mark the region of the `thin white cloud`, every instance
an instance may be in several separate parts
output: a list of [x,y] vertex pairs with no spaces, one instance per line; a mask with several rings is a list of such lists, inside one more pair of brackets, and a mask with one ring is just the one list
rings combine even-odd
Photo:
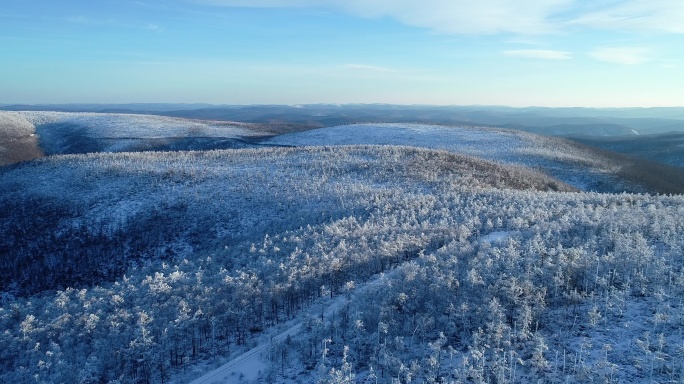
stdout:
[[540,39],[536,37],[520,36],[513,36],[503,41],[507,44],[518,45],[537,46],[536,47],[544,46],[545,44],[544,40]]
[[474,34],[483,35],[505,33],[512,33],[525,35],[542,34],[554,31],[557,27],[552,20],[555,14],[561,11],[570,4],[571,0],[492,0],[486,1],[458,0],[429,0],[418,2],[414,0],[379,0],[375,1],[359,0],[339,1],[339,7],[360,15],[371,17],[391,17],[405,24],[413,26],[432,29],[438,32],[453,34]]
[[566,60],[572,58],[572,54],[570,52],[551,50],[527,49],[521,49],[517,50],[509,50],[503,51],[503,55],[518,57],[549,60]]
[[392,69],[384,67],[368,65],[360,64],[345,64],[343,67],[350,70],[362,71],[379,72],[391,73],[396,71]]
[[437,32],[450,34],[483,35],[510,33],[529,36],[546,34],[579,25],[591,28],[626,31],[661,31],[673,33],[684,33],[684,0],[594,0],[587,2],[576,0],[427,0],[420,1],[410,0],[184,0],[191,2],[222,6],[264,8],[311,7],[334,9],[365,17],[389,17],[407,25],[430,29]]
[[106,19],[97,18],[81,16],[72,16],[63,19],[61,19],[69,23],[92,27],[110,27],[132,29],[142,29],[154,32],[163,32],[164,30],[160,25],[153,23],[149,23],[145,25],[127,23],[112,18]]
[[589,53],[590,56],[598,60],[611,63],[629,65],[636,65],[645,63],[652,60],[648,56],[648,49],[637,47],[612,47],[610,48],[599,48]]
[[298,7],[313,7],[321,5],[325,5],[331,2],[324,0],[320,1],[312,0],[196,0],[193,2],[223,6],[240,7],[263,8],[275,8]]
[[684,33],[684,1],[680,0],[627,0],[629,1],[613,2],[597,2],[598,6],[573,20],[570,24],[579,24],[598,29],[630,31],[657,31],[673,33]]
[[568,6],[572,4],[573,0],[495,0],[483,1],[461,0],[425,0],[421,1],[409,0],[189,0],[207,4],[240,7],[321,7],[338,9],[364,17],[389,17],[407,25],[430,29],[441,33],[483,35],[505,33],[528,35],[548,33],[557,29],[558,23],[553,20],[556,13],[561,12]]

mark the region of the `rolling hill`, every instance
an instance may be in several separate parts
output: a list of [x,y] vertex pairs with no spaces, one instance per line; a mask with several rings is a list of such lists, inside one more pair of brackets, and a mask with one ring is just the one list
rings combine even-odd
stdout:
[[[65,288],[77,283],[93,284],[120,275],[135,261],[187,255],[249,240],[254,241],[270,230],[293,229],[365,208],[357,205],[345,205],[345,200],[373,189],[391,188],[395,184],[407,183],[413,188],[434,184],[453,183],[455,177],[471,186],[484,185],[500,187],[564,190],[574,189],[544,175],[518,167],[505,167],[497,164],[447,153],[400,147],[347,147],[333,149],[327,148],[255,150],[232,152],[161,152],[56,156],[5,169],[0,174],[0,183],[4,192],[0,200],[0,214],[3,220],[0,253],[5,255],[0,289],[23,293],[34,293],[46,289]],[[386,159],[381,158],[384,153],[394,157]]]
[[[201,374],[208,361],[223,361],[251,349],[259,336],[265,334],[260,379],[281,382],[334,381],[340,374],[383,383],[396,378],[509,381],[561,380],[582,381],[598,378],[623,382],[681,379],[677,329],[683,309],[677,298],[683,293],[684,203],[681,197],[576,192],[568,185],[519,165],[507,165],[435,149],[364,145],[184,152],[103,153],[49,157],[0,169],[3,292],[0,313],[0,380],[10,382],[185,382]],[[274,328],[300,314],[302,332],[276,343],[266,341]],[[345,295],[331,316],[304,315],[325,309],[323,297]]]
[[634,137],[591,138],[587,137],[578,137],[572,139],[579,142],[612,151],[626,154],[680,167],[684,167],[684,133],[675,132],[661,134],[645,135]]
[[534,168],[585,191],[679,193],[684,192],[684,169],[648,162],[579,144],[573,141],[512,130],[499,129],[488,127],[385,123],[381,124],[358,124],[323,128],[276,136],[264,142],[269,144],[302,146],[315,145],[375,144],[402,145],[441,149],[500,162]]
[[39,111],[46,110],[66,112],[113,112],[137,114],[153,114],[184,118],[286,125],[301,129],[370,122],[375,123],[393,122],[397,123],[414,122],[435,124],[492,126],[515,129],[546,135],[569,136],[577,135],[598,136],[653,134],[684,130],[684,108],[546,108],[538,107],[516,108],[500,106],[458,106],[359,104],[336,105],[328,104],[284,105],[218,105],[196,104],[69,104],[65,105],[12,105],[0,106],[0,110],[26,111]]
[[46,154],[60,154],[102,152],[123,152],[153,150],[175,150],[231,148],[244,146],[239,139],[262,136],[266,133],[255,131],[255,124],[246,124],[227,122],[208,122],[148,115],[105,113],[30,112],[18,112],[36,127],[36,132],[40,140],[40,146]]
[[19,114],[12,113],[0,112],[0,166],[17,162],[31,160],[37,158],[42,157],[43,153],[38,144],[38,138],[35,131],[35,126],[28,121],[25,117]]
[[51,111],[19,111],[17,112],[0,112],[0,144],[5,150],[0,151],[0,164],[7,164],[18,161],[27,160],[47,155],[103,152],[124,152],[220,149],[250,147],[250,141],[273,135],[271,125],[230,122],[212,122],[151,115],[110,113],[55,112]]
[[[330,127],[278,135],[261,125],[222,123],[137,115],[24,112],[8,115],[22,136],[36,128],[50,139],[44,142],[58,153],[92,147],[93,152],[50,156],[0,167],[0,343],[0,382],[186,383],[227,362],[226,370],[211,379],[224,383],[241,382],[237,362],[247,356],[253,368],[248,378],[279,383],[390,382],[678,382],[684,380],[680,330],[684,313],[684,197],[634,193],[661,189],[636,171],[676,185],[678,178],[660,175],[635,160],[561,139],[487,127],[371,123]],[[170,150],[172,141],[205,138],[207,148],[217,142],[258,138],[262,147],[195,151],[116,152],[145,149],[143,143]]]

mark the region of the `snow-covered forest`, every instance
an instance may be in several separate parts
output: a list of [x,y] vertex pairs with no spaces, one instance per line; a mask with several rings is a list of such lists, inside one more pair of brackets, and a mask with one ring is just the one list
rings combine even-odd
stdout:
[[48,155],[103,152],[136,152],[158,150],[220,149],[245,147],[244,140],[271,134],[269,124],[258,124],[193,120],[151,115],[111,113],[80,113],[41,111],[26,111],[10,112],[0,111],[0,146],[5,135],[21,133],[34,138],[42,152]]
[[[497,146],[472,134],[471,151],[459,151],[453,137],[443,136],[437,149],[381,145],[330,146],[189,152],[154,152],[53,156],[0,169],[0,290],[0,383],[183,383],[201,375],[200,367],[213,367],[255,346],[263,335],[297,317],[303,323],[299,334],[271,343],[259,357],[266,367],[254,376],[258,382],[459,382],[488,383],[541,382],[684,382],[684,196],[579,191],[588,187],[622,185],[611,170],[618,166],[578,152],[576,148],[522,134],[477,129],[481,134],[499,137]],[[342,300],[331,317],[321,315],[330,296]]]

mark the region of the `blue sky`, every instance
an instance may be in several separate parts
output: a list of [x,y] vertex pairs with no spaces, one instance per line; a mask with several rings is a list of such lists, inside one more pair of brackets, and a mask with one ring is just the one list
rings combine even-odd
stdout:
[[627,106],[684,106],[684,0],[317,0],[89,0],[5,0],[0,8],[0,103],[73,103],[194,102],[225,104],[379,103],[405,104],[616,107]]

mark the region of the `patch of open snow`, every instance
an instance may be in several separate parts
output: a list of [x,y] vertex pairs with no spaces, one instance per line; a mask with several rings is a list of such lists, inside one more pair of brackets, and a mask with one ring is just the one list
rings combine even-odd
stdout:
[[116,138],[120,139],[133,138],[195,137],[235,137],[256,136],[256,132],[249,129],[246,124],[227,122],[221,123],[151,115],[106,113],[64,112],[38,111],[23,111],[17,113],[36,126],[59,123],[76,125],[86,128],[90,137],[97,138]]
[[477,157],[502,163],[514,164],[537,169],[582,190],[587,190],[596,183],[608,183],[615,166],[605,159],[597,157],[594,153],[576,148],[559,139],[521,132],[489,127],[430,125],[425,124],[380,123],[376,124],[363,124],[343,125],[281,135],[270,139],[266,143],[274,145],[306,146],[355,145],[397,145],[446,150],[454,153]]
[[480,238],[480,242],[483,243],[500,243],[507,239],[508,238],[513,235],[513,232],[509,231],[498,231],[496,232],[492,232]]
[[514,155],[515,151],[526,144],[517,133],[490,128],[445,126],[434,125],[382,123],[383,124],[359,124],[338,126],[282,135],[270,139],[268,143],[280,145],[293,145],[297,146],[312,145],[360,145],[364,144],[385,145],[405,145],[454,151],[457,149],[460,153],[496,160],[504,161],[508,157]]
[[[287,329],[279,332],[280,327],[276,326],[265,331],[260,343],[256,346],[217,368],[190,382],[190,384],[233,384],[257,381],[268,368],[268,362],[264,361],[270,349],[275,345],[285,342],[288,337],[295,337],[301,332],[303,325],[303,319],[307,316],[318,316],[323,305],[323,316],[325,320],[331,320],[348,302],[349,298],[343,293],[331,299],[321,299],[318,304],[312,305],[295,319],[286,323]],[[371,287],[386,281],[388,274],[382,273],[368,282],[354,287],[355,294],[359,294]]]
[[259,377],[261,372],[265,372],[267,365],[261,359],[262,354],[271,346],[266,344],[252,349],[232,360],[228,363],[191,382],[191,384],[237,383],[256,381]]
[[15,137],[33,136],[35,133],[35,128],[25,116],[17,112],[12,112],[0,111],[0,129],[2,129],[4,135]]

